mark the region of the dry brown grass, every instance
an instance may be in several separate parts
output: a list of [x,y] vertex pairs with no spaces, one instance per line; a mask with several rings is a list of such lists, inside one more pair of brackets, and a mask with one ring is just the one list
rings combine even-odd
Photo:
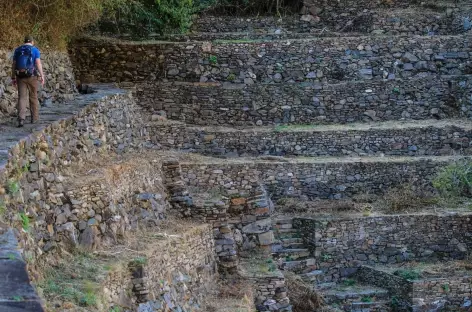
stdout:
[[205,311],[210,312],[251,312],[255,311],[252,285],[248,281],[236,277],[233,279],[228,278],[219,282],[212,291],[212,295],[208,297],[204,303]]
[[395,188],[390,189],[384,196],[386,212],[391,213],[416,212],[429,206],[434,205],[438,203],[438,199],[431,193],[421,189],[415,189],[412,183],[407,183]]
[[321,311],[324,307],[325,303],[323,297],[313,290],[311,286],[302,281],[300,277],[290,272],[284,272],[285,280],[288,291],[288,293],[294,312],[304,312]]
[[43,48],[47,47],[64,49],[68,38],[77,33],[85,26],[93,22],[97,21],[100,16],[103,4],[105,0],[24,0],[20,1],[14,0],[2,0],[0,3],[0,44],[7,48],[12,48],[21,43],[26,34],[31,34],[36,37],[38,44]]

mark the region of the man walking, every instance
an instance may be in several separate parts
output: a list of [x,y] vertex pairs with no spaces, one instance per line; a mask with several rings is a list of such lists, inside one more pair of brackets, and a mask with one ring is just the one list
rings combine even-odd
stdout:
[[39,49],[34,46],[34,40],[32,36],[25,36],[24,44],[16,48],[13,56],[12,73],[12,80],[13,84],[18,86],[18,103],[17,107],[18,111],[18,127],[23,127],[26,116],[26,112],[28,101],[30,106],[31,116],[31,122],[34,123],[38,122],[39,118],[39,104],[37,92],[38,92],[38,80],[40,81],[42,86],[44,86],[44,78]]

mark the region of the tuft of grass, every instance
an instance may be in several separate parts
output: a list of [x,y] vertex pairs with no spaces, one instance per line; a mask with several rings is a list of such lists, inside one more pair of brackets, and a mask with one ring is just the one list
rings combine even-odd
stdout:
[[28,216],[24,213],[22,212],[18,214],[21,220],[22,224],[22,226],[23,230],[28,231],[29,231],[30,227],[30,220]]
[[19,182],[13,179],[9,179],[7,183],[7,187],[8,193],[13,194],[17,193],[19,191],[20,187]]
[[343,280],[342,283],[345,286],[354,286],[356,284],[356,280],[352,279],[345,279],[347,280]]
[[394,275],[396,275],[401,277],[407,280],[416,280],[420,278],[421,277],[421,273],[420,272],[413,270],[409,269],[407,270],[398,270],[394,272]]
[[374,302],[373,301],[373,299],[369,296],[365,296],[361,298],[361,302],[368,303]]
[[100,304],[101,300],[99,283],[106,276],[107,272],[105,269],[106,263],[105,263],[91,254],[78,252],[71,257],[62,258],[59,263],[53,267],[48,267],[44,268],[44,276],[43,280],[39,282],[37,286],[43,290],[43,294],[49,302],[56,300],[71,302],[77,306],[87,307],[94,311]]

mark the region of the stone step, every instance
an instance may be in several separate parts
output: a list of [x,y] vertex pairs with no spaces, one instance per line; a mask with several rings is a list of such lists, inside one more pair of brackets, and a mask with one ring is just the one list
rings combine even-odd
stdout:
[[[152,126],[152,131],[160,134],[155,142],[172,149],[171,141],[180,148],[194,150],[206,155],[221,155],[228,157],[269,155],[280,156],[424,156],[455,155],[459,154],[472,155],[472,150],[469,146],[472,142],[472,120],[463,118],[439,120],[433,119],[410,121],[393,121],[322,125],[315,123],[303,125],[287,125],[240,128],[201,127],[187,126],[179,122],[172,122]],[[285,224],[278,224],[273,222],[274,225],[289,226]]]
[[305,248],[300,248],[302,249],[285,249],[277,250],[273,252],[273,256],[276,258],[285,258],[287,261],[288,259],[295,260],[302,259],[310,256],[310,252],[309,250]]
[[286,238],[280,239],[282,245],[284,246],[288,246],[299,245],[303,244],[303,239],[298,237],[295,237],[291,238]]
[[[466,117],[472,116],[467,96],[472,90],[472,75],[443,76],[437,73],[433,73],[414,77],[397,78],[375,81],[371,79],[356,79],[352,77],[349,81],[297,82],[263,83],[247,84],[235,81],[231,83],[214,83],[172,82],[156,83],[156,91],[138,87],[137,95],[141,105],[152,111],[165,110],[168,119],[198,125],[250,127],[272,125],[311,125],[407,120],[424,120]],[[197,145],[193,140],[202,141],[200,132],[187,137],[177,138],[171,143],[178,146],[182,143]],[[209,136],[213,134],[222,136],[221,129],[207,128]],[[252,145],[237,147],[242,153],[251,151]],[[204,142],[203,148],[208,148],[212,140]],[[168,140],[163,140],[160,144],[169,145]],[[466,60],[458,60],[457,64],[461,63],[466,64]],[[198,145],[191,148],[199,149]]]
[[[278,243],[282,248],[287,249],[301,249],[305,247],[304,243],[302,242],[296,243],[290,242],[292,243],[285,243],[281,241],[278,242]],[[296,238],[294,239],[299,239],[297,238]]]
[[381,301],[363,302],[352,302],[350,306],[350,311],[353,312],[362,312],[381,311],[390,311],[391,307],[390,309],[389,302],[387,301],[383,301],[379,300]]
[[300,272],[304,272],[307,270],[312,271],[314,268],[316,264],[316,260],[313,258],[307,258],[307,259],[288,261],[281,261],[280,268],[280,269],[288,271],[292,271],[297,273]]
[[361,285],[349,286],[343,286],[341,285],[336,288],[331,289],[323,292],[322,293],[325,299],[328,303],[333,302],[368,302],[380,300],[386,300],[389,298],[389,294],[387,290],[380,288],[368,286]]
[[316,283],[323,282],[324,280],[324,272],[320,270],[315,270],[305,273],[299,273],[299,276],[306,282],[311,284],[315,282]]

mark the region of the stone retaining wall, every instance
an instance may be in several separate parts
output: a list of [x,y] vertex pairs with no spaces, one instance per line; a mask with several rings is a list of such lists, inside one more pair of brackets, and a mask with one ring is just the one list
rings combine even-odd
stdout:
[[306,244],[310,246],[319,266],[326,274],[324,278],[328,281],[338,279],[349,274],[350,270],[363,264],[384,264],[401,263],[407,261],[428,261],[462,259],[466,258],[472,245],[470,215],[452,215],[448,216],[428,215],[413,215],[409,216],[388,216],[347,219],[318,220],[312,219],[294,219],[294,227],[301,232]]
[[306,161],[293,162],[263,161],[249,161],[245,162],[240,160],[210,163],[198,162],[181,164],[183,181],[190,186],[203,189],[220,188],[234,192],[238,192],[252,189],[250,181],[261,181],[272,199],[290,196],[305,196],[309,198],[332,198],[337,199],[354,195],[370,193],[379,194],[404,182],[410,182],[428,189],[431,180],[438,170],[448,164],[452,159],[438,159],[434,161],[421,158],[408,159],[367,161],[360,161],[333,162],[329,159],[318,162]]
[[[113,195],[113,188],[119,193],[120,188],[113,187],[113,177],[122,182],[143,174],[137,166],[123,171],[123,176],[117,171],[113,176],[113,168],[109,168],[110,180],[99,177],[89,184],[86,179],[75,185],[66,182],[77,181],[77,175],[71,175],[70,170],[75,170],[106,153],[122,152],[138,148],[144,144],[146,136],[142,129],[143,119],[130,94],[115,90],[106,90],[99,93],[76,99],[74,109],[81,110],[78,114],[60,119],[43,128],[38,129],[10,148],[8,161],[0,166],[0,202],[7,208],[3,218],[16,226],[21,227],[21,213],[29,219],[29,231],[36,235],[22,235],[20,245],[25,251],[27,258],[35,259],[45,252],[52,250],[57,245],[61,246],[84,241],[92,242],[88,246],[93,248],[97,246],[96,237],[104,236],[112,240],[137,220],[127,216],[128,211],[123,210],[122,202],[113,200],[126,197],[131,200],[135,194]],[[163,204],[150,195],[146,198],[133,199],[142,204],[143,209],[153,204],[152,199],[158,205]],[[151,183],[147,189],[151,193],[158,190],[160,183]],[[152,177],[148,180],[156,182],[157,175]],[[146,190],[146,186],[137,184],[142,190]],[[146,169],[145,174],[157,173]],[[159,200],[165,198],[161,192]],[[139,171],[133,174],[133,168]],[[90,177],[90,172],[83,174]]]
[[[343,11],[344,14],[336,14],[332,13],[322,14],[315,18],[303,17],[299,15],[291,15],[282,17],[264,16],[258,18],[227,16],[200,16],[193,24],[193,32],[185,36],[189,38],[197,38],[199,32],[209,35],[215,34],[215,39],[224,39],[230,33],[239,33],[239,38],[242,35],[249,36],[261,34],[263,39],[272,36],[276,38],[284,37],[293,38],[298,34],[306,36],[310,34],[318,36],[331,36],[333,31],[342,31],[346,35],[356,35],[356,33],[364,33],[398,35],[442,35],[453,34],[466,30],[460,26],[460,19],[455,19],[453,15],[461,16],[461,9],[448,15],[446,11],[438,12],[414,6],[415,12],[399,9],[375,9],[370,6],[363,12],[349,12]],[[323,33],[317,33],[323,29]]]
[[[43,53],[41,58],[46,81],[44,88],[38,93],[42,105],[49,105],[53,102],[71,99],[76,91],[75,81],[72,66],[67,53],[47,51]],[[17,97],[17,91],[15,87],[11,86],[11,62],[12,51],[0,50],[0,116],[10,114],[15,112]]]
[[148,109],[155,111],[165,110],[168,118],[198,125],[233,125],[237,126],[281,124],[337,123],[407,119],[447,118],[472,115],[472,76],[451,77],[431,76],[423,78],[406,80],[369,81],[361,81],[338,84],[300,83],[246,85],[242,84],[194,83],[148,83],[138,84],[136,93],[141,105]]
[[472,276],[446,276],[442,278],[422,279],[413,282],[413,289],[412,298],[417,301],[420,300],[427,304],[440,300],[446,300],[448,308],[457,308],[464,307],[463,305],[472,295],[472,290],[471,286],[472,280]]
[[261,128],[243,129],[242,130],[204,127],[200,128],[178,123],[156,123],[149,125],[149,132],[154,143],[166,148],[176,148],[188,151],[193,151],[207,155],[219,155],[228,157],[269,155],[280,156],[288,156],[292,155],[303,156],[342,156],[385,155],[408,156],[435,155],[452,155],[457,154],[472,155],[472,151],[469,147],[472,143],[472,129],[465,129],[451,124],[439,127],[432,125],[417,128],[410,125],[397,128],[368,128],[355,130],[325,129],[321,130],[315,126],[302,128],[290,127]]
[[202,302],[207,292],[214,282],[215,272],[214,242],[211,225],[200,225],[192,228],[182,234],[169,237],[160,242],[156,240],[150,248],[154,251],[146,257],[145,265],[139,262],[130,263],[130,267],[134,267],[134,277],[132,281],[135,290],[139,290],[141,304],[137,311],[174,310],[197,311],[203,308]]
[[160,79],[195,81],[205,82],[209,80],[240,82],[251,84],[255,82],[305,81],[346,81],[356,79],[406,78],[423,73],[429,74],[460,75],[470,73],[470,59],[472,51],[469,38],[465,36],[447,37],[397,37],[351,37],[262,42],[222,42],[218,43],[202,42],[176,43],[119,43],[84,39],[76,42],[70,52],[77,78],[85,82],[146,81]]
[[409,305],[416,305],[420,310],[422,305],[428,305],[437,302],[447,302],[447,308],[458,308],[463,307],[464,302],[469,299],[472,294],[471,283],[471,277],[466,275],[462,276],[452,274],[442,277],[425,278],[413,280],[407,280],[403,278],[381,270],[363,265],[357,271],[355,275],[357,279],[363,283],[380,287],[388,290],[391,296],[395,296],[399,300],[398,304],[404,302]]

